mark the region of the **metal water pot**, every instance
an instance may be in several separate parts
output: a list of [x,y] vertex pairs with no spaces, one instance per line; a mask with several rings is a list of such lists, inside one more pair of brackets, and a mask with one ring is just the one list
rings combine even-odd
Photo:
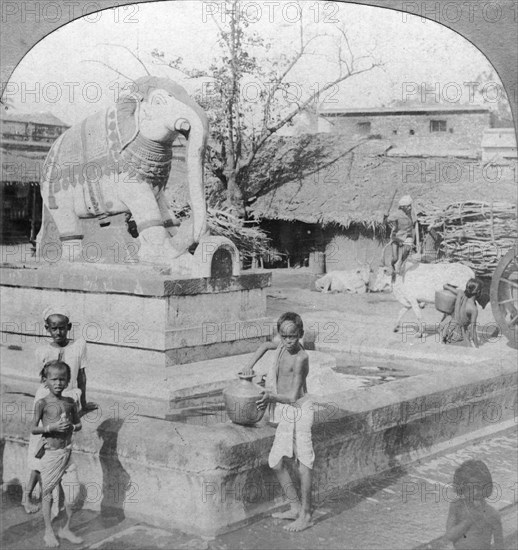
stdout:
[[256,402],[260,399],[264,391],[262,387],[252,381],[255,375],[248,375],[238,374],[239,380],[229,386],[223,390],[223,395],[227,413],[231,421],[237,424],[244,425],[252,425],[260,421],[264,415],[265,409],[258,411]]
[[444,289],[435,292],[435,308],[439,311],[443,313],[451,315],[454,312],[457,295],[449,291]]

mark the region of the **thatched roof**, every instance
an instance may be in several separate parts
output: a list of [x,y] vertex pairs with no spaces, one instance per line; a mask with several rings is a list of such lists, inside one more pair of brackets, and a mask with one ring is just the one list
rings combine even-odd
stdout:
[[14,111],[7,113],[2,113],[0,116],[0,120],[7,122],[19,122],[41,124],[49,126],[53,126],[70,127],[50,112],[41,112],[25,113]]
[[276,219],[328,225],[337,224],[346,228],[352,224],[375,227],[381,225],[394,195],[393,210],[397,205],[397,197],[408,193],[413,197],[418,210],[426,211],[430,207],[441,208],[453,202],[471,200],[487,201],[496,200],[517,204],[517,187],[510,170],[499,174],[485,170],[479,160],[449,157],[405,157],[391,156],[392,142],[384,140],[347,141],[347,136],[335,134],[317,134],[298,137],[286,137],[274,139],[255,160],[248,173],[248,194],[249,212],[255,219]]

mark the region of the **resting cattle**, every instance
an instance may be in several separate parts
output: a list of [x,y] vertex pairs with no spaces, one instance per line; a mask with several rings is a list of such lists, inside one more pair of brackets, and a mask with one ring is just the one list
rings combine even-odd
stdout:
[[333,271],[326,274],[315,282],[316,289],[324,293],[331,292],[344,292],[361,294],[366,292],[370,274],[370,264],[354,270],[344,271]]
[[[442,289],[445,284],[451,284],[463,289],[469,279],[476,276],[472,269],[460,263],[440,263],[434,264],[414,263],[408,260],[403,269],[402,275],[398,275],[392,286],[393,295],[403,306],[399,313],[396,323],[393,330],[397,333],[401,327],[401,320],[407,311],[412,308],[416,316],[420,328],[422,319],[420,308],[424,307],[426,303],[435,303],[435,292]],[[382,290],[390,279],[390,268],[380,268],[376,281],[372,290]]]

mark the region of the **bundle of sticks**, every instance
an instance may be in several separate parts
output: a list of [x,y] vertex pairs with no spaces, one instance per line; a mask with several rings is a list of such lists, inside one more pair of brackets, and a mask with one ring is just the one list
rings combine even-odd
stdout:
[[[281,258],[270,246],[270,240],[264,232],[251,224],[226,211],[211,208],[207,208],[207,223],[211,234],[213,235],[226,237],[234,243],[239,251],[242,259],[252,259],[259,256],[269,255],[275,259]],[[176,217],[181,221],[189,215],[189,207],[178,208],[173,202],[170,206]]]
[[492,276],[500,259],[518,240],[516,206],[511,203],[495,201],[490,203],[481,201],[455,202],[442,209],[434,207],[418,214],[419,223],[438,233],[441,239],[440,250],[445,259],[453,262],[458,261],[470,266],[478,276]]

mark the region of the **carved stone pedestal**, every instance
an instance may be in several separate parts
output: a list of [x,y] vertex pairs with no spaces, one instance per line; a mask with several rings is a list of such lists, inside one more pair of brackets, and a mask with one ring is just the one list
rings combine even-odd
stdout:
[[[83,337],[88,343],[88,386],[100,390],[169,398],[164,380],[174,377],[175,366],[208,359],[251,352],[271,333],[272,324],[266,317],[266,289],[270,284],[270,273],[238,275],[221,278],[173,279],[156,268],[128,265],[55,264],[26,268],[0,267],[2,311],[1,323],[4,373],[14,374],[34,380],[38,374],[34,359],[34,349],[47,339],[42,312],[49,304],[62,304],[69,310],[73,327],[71,338]],[[24,357],[24,361],[9,361],[11,355]]]

